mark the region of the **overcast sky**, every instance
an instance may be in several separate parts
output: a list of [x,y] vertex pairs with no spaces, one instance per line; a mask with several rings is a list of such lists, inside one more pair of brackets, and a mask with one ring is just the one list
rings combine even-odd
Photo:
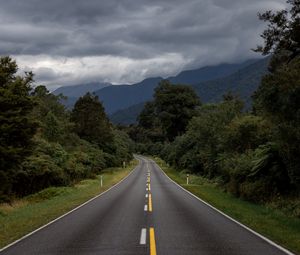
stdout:
[[264,25],[257,17],[257,12],[269,9],[278,10],[286,7],[285,0],[153,0],[36,0],[0,0],[0,55],[10,55],[16,59],[21,70],[33,70],[36,75],[35,79],[37,83],[44,84],[52,89],[60,85],[68,85],[92,82],[131,83],[137,82],[147,77],[158,76],[165,77],[176,74],[182,70],[189,69],[226,62],[230,63],[260,56],[250,50],[262,41],[258,35],[263,31]]

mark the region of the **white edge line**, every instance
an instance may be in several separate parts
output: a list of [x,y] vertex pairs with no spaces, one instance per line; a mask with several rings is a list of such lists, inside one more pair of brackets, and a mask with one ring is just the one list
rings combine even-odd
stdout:
[[164,173],[166,177],[183,190],[192,196],[208,206],[224,216],[225,217],[234,222],[240,226],[247,230],[253,234],[259,237],[271,245],[275,247],[280,250],[289,255],[295,255],[295,254],[283,247],[277,244],[266,237],[258,233],[245,225],[234,219],[218,209],[213,206],[195,195],[178,184],[169,177],[160,167],[156,162],[151,159],[147,159],[156,164],[160,170]]
[[146,243],[146,228],[142,228],[141,231],[140,241],[140,245],[145,245]]
[[146,204],[144,207],[144,211],[147,211],[148,210],[148,206]]
[[1,252],[16,244],[32,235],[59,220],[70,214],[84,206],[89,203],[108,192],[109,191],[121,183],[131,175],[140,165],[140,160],[138,159],[139,160],[139,164],[126,176],[117,183],[106,190],[87,201],[68,212],[51,221],[44,225],[29,233],[25,235],[19,239],[15,241],[0,249],[0,253]]
[[148,194],[146,194],[145,197],[148,198]]

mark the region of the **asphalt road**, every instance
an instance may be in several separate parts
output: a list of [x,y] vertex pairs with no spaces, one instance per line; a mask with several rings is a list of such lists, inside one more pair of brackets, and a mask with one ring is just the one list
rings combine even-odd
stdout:
[[187,193],[171,181],[159,168],[155,163],[145,158],[140,158],[140,164],[126,179],[106,193],[73,212],[2,251],[1,254],[13,255],[22,254],[37,255],[52,254],[135,254],[165,255],[188,254],[217,254],[278,255],[287,254],[224,216]]

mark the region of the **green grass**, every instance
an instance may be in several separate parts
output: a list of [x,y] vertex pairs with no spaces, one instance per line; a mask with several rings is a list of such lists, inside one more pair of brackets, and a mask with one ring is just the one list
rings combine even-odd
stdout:
[[202,199],[225,213],[235,219],[259,233],[267,237],[278,244],[300,255],[300,219],[295,217],[289,217],[279,210],[272,209],[265,206],[255,204],[242,200],[224,192],[220,187],[206,179],[198,176],[192,175],[189,176],[190,185],[186,185],[186,174],[182,172],[181,173],[167,166],[161,159],[155,158],[155,160],[168,176],[183,187]]
[[3,247],[8,244],[52,220],[76,207],[84,202],[106,190],[118,182],[123,178],[137,165],[137,161],[133,161],[127,168],[115,168],[107,169],[102,172],[103,180],[103,187],[100,189],[100,176],[97,176],[97,179],[90,179],[84,180],[71,187],[54,187],[48,188],[37,193],[18,200],[13,201],[11,204],[0,204],[0,247]]

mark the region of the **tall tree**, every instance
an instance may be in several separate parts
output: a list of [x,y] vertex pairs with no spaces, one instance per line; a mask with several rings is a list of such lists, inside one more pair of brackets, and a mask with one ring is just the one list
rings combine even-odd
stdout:
[[63,99],[63,95],[55,95],[49,92],[45,86],[40,85],[33,90],[31,94],[37,104],[32,113],[33,117],[39,121],[40,131],[41,135],[46,139],[52,142],[58,142],[58,141],[62,142],[63,137],[69,134],[71,130],[71,127],[69,118],[69,114],[66,110],[64,106],[60,101]]
[[279,66],[283,63],[287,63],[289,62],[300,54],[300,0],[288,0],[287,3],[289,3],[291,6],[290,10],[282,10],[275,12],[269,10],[261,14],[259,14],[259,18],[265,22],[268,22],[268,26],[261,36],[264,40],[264,45],[261,45],[256,48],[255,51],[260,52],[264,55],[267,55],[271,53],[274,54],[271,63],[270,67],[270,71],[273,71]]
[[6,187],[9,189],[7,186],[9,178],[12,178],[14,170],[18,168],[26,156],[29,155],[32,150],[32,138],[36,131],[37,124],[30,118],[30,114],[35,104],[30,96],[31,85],[33,80],[33,73],[26,73],[24,77],[16,75],[18,68],[16,62],[9,57],[1,57],[0,61],[0,140],[0,191]]
[[160,122],[165,136],[171,141],[177,136],[183,134],[189,121],[193,116],[195,112],[196,107],[200,105],[200,101],[194,90],[190,87],[185,85],[172,85],[169,81],[165,80],[160,82],[159,86],[155,89],[154,98],[155,112]]
[[288,2],[291,6],[290,10],[282,10],[275,13],[268,11],[260,15],[260,18],[268,23],[268,27],[264,32],[262,36],[265,41],[263,46],[258,47],[257,50],[263,54],[273,53],[271,68],[272,72],[264,77],[261,84],[254,95],[254,107],[257,112],[267,118],[273,123],[274,128],[274,139],[279,146],[280,154],[284,161],[292,181],[300,188],[300,161],[299,157],[300,145],[300,108],[299,104],[300,98],[300,0],[289,0]]
[[82,138],[90,142],[97,144],[101,148],[105,149],[110,142],[111,142],[113,138],[111,125],[105,113],[104,107],[102,105],[97,96],[88,93],[82,97],[80,97],[76,103],[72,112],[71,118],[75,125],[75,132]]

